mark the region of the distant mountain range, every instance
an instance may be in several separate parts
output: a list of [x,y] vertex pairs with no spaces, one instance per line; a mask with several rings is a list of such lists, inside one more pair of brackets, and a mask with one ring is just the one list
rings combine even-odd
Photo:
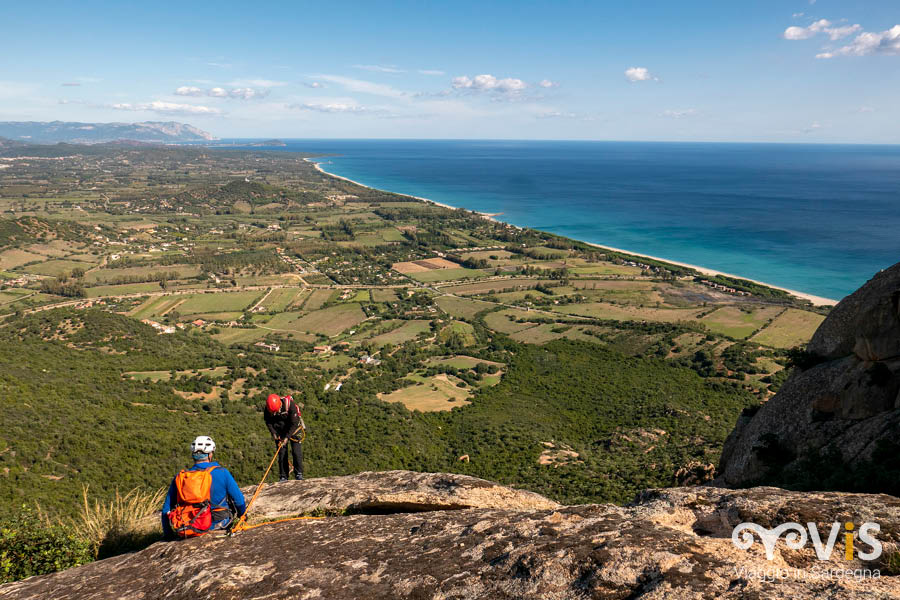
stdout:
[[190,125],[176,122],[158,122],[152,121],[133,123],[87,123],[54,121],[52,122],[0,122],[0,136],[14,140],[36,143],[54,143],[61,142],[93,144],[121,140],[162,143],[208,141],[218,139],[210,134]]

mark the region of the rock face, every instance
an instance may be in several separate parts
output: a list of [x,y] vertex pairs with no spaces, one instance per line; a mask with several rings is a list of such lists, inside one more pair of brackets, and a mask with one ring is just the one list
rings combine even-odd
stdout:
[[[628,598],[666,599],[723,598],[900,598],[900,577],[816,579],[812,574],[830,569],[865,568],[857,559],[846,563],[841,540],[828,561],[817,561],[811,544],[791,551],[782,537],[769,561],[759,540],[748,549],[738,549],[731,540],[733,528],[745,520],[770,528],[785,522],[817,523],[825,538],[833,522],[880,522],[879,540],[894,549],[900,535],[900,500],[889,496],[828,493],[802,494],[768,487],[737,491],[702,487],[647,491],[631,506],[596,505],[560,507],[547,500],[468,477],[391,472],[278,485],[266,501],[337,510],[357,504],[359,498],[404,498],[399,505],[376,500],[375,507],[419,510],[443,505],[457,510],[363,514],[269,524],[229,537],[216,533],[184,542],[157,543],[140,552],[0,587],[2,599],[263,599],[538,599],[542,600]],[[498,505],[487,508],[459,508],[468,501]],[[340,489],[332,506],[327,496],[329,487]],[[765,580],[766,573],[780,572],[775,581]],[[444,492],[444,481],[453,482],[452,491]],[[365,490],[353,495],[354,481]],[[514,505],[498,506],[506,498]]]
[[[350,476],[322,478],[266,485],[260,493],[248,518],[251,523],[318,511],[358,513],[380,513],[415,512],[477,508],[502,508],[510,510],[533,510],[559,508],[558,504],[536,493],[512,489],[492,482],[463,475],[424,473],[397,470],[384,472],[366,472]],[[243,490],[248,501],[255,490],[254,486]]]
[[720,464],[720,482],[730,486],[754,485],[760,482],[778,483],[802,480],[811,462],[827,460],[836,468],[857,466],[871,460],[878,448],[891,448],[900,443],[900,331],[900,267],[900,262],[878,274],[862,287],[837,305],[815,333],[807,348],[811,366],[791,376],[774,397],[751,417],[742,416],[725,444]]

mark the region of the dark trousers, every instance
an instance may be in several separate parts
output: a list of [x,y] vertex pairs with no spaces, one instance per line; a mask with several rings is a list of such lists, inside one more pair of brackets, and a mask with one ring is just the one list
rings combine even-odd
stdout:
[[293,459],[294,471],[295,478],[299,479],[303,477],[302,455],[302,444],[289,439],[282,446],[279,452],[278,460],[279,468],[279,475],[281,479],[288,478],[291,471],[290,466],[290,458],[288,450],[288,446],[290,446],[290,453]]

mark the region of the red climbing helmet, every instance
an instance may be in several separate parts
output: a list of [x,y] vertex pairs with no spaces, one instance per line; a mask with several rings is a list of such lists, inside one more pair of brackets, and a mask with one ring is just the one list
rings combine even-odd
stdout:
[[266,401],[266,405],[268,412],[273,413],[280,411],[281,407],[281,397],[277,394],[273,393],[268,396]]

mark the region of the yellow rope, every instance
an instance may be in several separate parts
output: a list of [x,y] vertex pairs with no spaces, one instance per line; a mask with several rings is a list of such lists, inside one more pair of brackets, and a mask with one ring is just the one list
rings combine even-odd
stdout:
[[[305,520],[316,520],[325,519],[326,517],[303,516],[297,517],[285,518],[252,525],[242,524],[240,531],[248,530],[268,525],[290,521]],[[235,532],[234,528],[232,531]]]
[[[278,445],[274,454],[268,466],[243,514],[235,525],[229,529],[229,533],[231,534],[250,529],[263,525],[289,520],[295,520],[309,518],[319,518],[317,517],[300,517],[264,523],[250,526],[246,524],[247,516],[253,504],[256,500],[272,467],[282,448],[289,438],[283,438]],[[301,427],[303,432],[303,436],[300,442],[302,442],[306,435],[306,429]],[[298,433],[295,430],[294,434]]]

